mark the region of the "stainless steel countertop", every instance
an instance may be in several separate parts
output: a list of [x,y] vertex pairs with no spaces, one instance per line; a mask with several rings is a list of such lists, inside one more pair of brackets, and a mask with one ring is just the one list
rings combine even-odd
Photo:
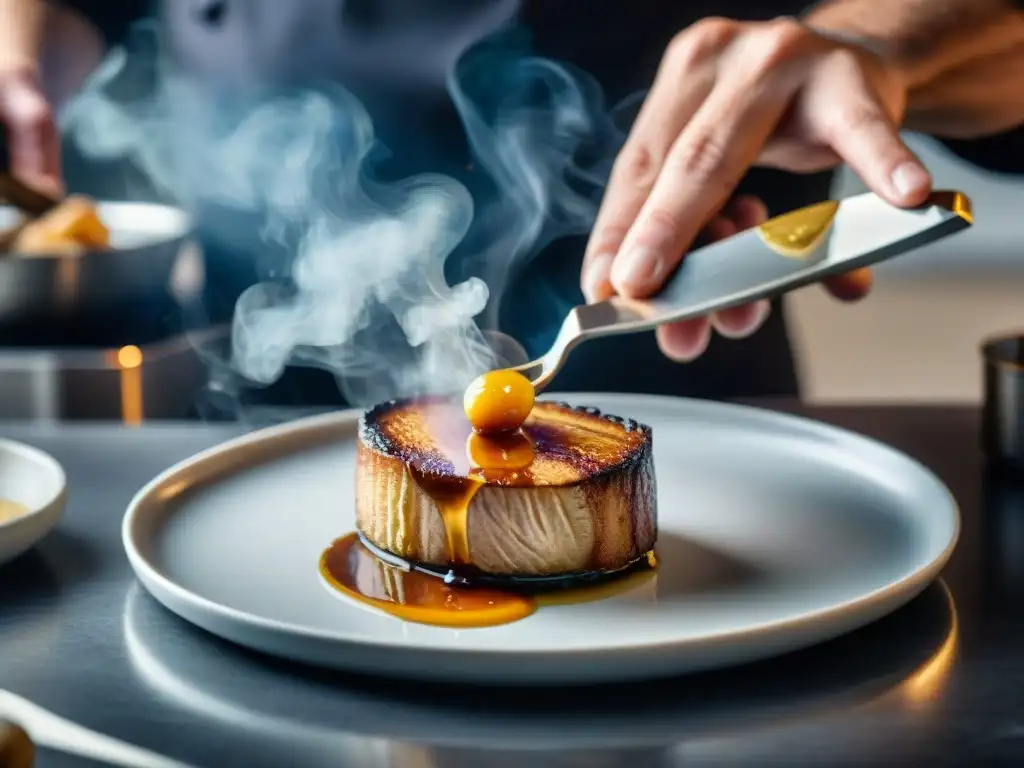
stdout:
[[[806,409],[807,414],[880,438],[920,459],[947,482],[964,511],[963,537],[942,581],[897,614],[851,636],[799,654],[731,671],[613,689],[535,693],[403,686],[311,670],[248,653],[204,634],[165,611],[137,587],[121,549],[119,530],[123,509],[137,488],[168,465],[237,433],[232,426],[154,425],[141,427],[0,425],[0,434],[39,446],[63,461],[70,481],[70,505],[59,528],[33,552],[0,570],[0,685],[78,723],[203,768],[227,766],[392,766],[399,768],[482,766],[546,766],[813,765],[1024,765],[1024,490],[987,480],[977,448],[978,413],[970,409]],[[91,764],[46,750],[37,763],[43,768]]]

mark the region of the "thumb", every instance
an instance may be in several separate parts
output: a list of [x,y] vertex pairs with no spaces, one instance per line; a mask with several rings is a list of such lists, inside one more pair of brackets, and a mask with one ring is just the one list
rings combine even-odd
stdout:
[[840,79],[815,94],[812,118],[818,123],[825,142],[863,181],[871,190],[891,203],[900,206],[914,206],[924,203],[933,188],[931,175],[902,139],[899,129],[868,82],[865,71],[850,67],[838,73]]

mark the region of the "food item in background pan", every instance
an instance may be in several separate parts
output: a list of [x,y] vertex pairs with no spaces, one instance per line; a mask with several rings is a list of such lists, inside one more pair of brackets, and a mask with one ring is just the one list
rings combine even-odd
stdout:
[[15,254],[29,256],[62,255],[76,255],[95,250],[107,250],[110,246],[110,233],[101,220],[93,201],[81,196],[70,196],[47,213],[26,223],[13,239],[10,249]]
[[360,423],[356,476],[356,534],[339,539],[321,558],[321,574],[339,591],[404,619],[454,626],[481,626],[504,623],[529,614],[542,594],[610,579],[650,568],[656,536],[656,508],[651,429],[634,421],[560,403],[537,402],[519,430],[494,434],[475,433],[456,402],[426,398],[384,404],[366,412]]

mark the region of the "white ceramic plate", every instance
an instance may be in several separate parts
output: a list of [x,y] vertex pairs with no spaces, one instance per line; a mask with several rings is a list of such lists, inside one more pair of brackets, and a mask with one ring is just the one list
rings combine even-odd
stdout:
[[66,502],[66,477],[62,466],[50,455],[38,449],[15,441],[0,439],[0,499],[26,506],[27,512],[6,522],[0,521],[0,565],[14,559],[32,547],[54,528],[59,520]]
[[945,487],[916,461],[873,441],[811,421],[745,407],[656,397],[583,395],[568,399],[646,422],[653,427],[659,504],[659,568],[656,581],[612,600],[544,608],[523,621],[498,627],[457,630],[406,623],[339,598],[321,583],[317,566],[320,553],[335,537],[352,529],[353,460],[357,413],[345,412],[307,419],[256,432],[195,456],[160,475],[134,497],[123,525],[124,546],[140,582],[167,608],[208,631],[248,647],[298,661],[363,672],[448,681],[535,683],[603,682],[673,674],[755,660],[822,641],[868,623],[907,602],[933,580],[950,555],[960,529],[956,505]]
[[[379,680],[346,675],[340,679],[323,670],[295,665],[270,665],[184,626],[134,584],[125,597],[122,626],[127,657],[137,677],[161,700],[172,703],[230,737],[270,737],[293,752],[289,765],[315,765],[318,758],[303,759],[303,755],[333,755],[332,765],[373,765],[357,752],[361,745],[391,742],[500,751],[550,751],[653,748],[698,740],[751,742],[762,732],[769,741],[779,739],[779,729],[805,727],[810,720],[818,731],[846,721],[846,714],[863,717],[887,707],[913,705],[918,713],[937,703],[935,693],[947,683],[955,660],[959,631],[954,602],[941,578],[910,605],[860,631],[785,658],[690,678],[681,686],[679,677],[608,686],[547,688],[543,697],[504,695],[494,687],[381,685]],[[634,755],[636,765],[662,766],[666,763]],[[432,760],[426,765],[464,765],[465,761]],[[423,765],[422,761],[392,759],[389,765]],[[490,764],[479,756],[468,764]]]

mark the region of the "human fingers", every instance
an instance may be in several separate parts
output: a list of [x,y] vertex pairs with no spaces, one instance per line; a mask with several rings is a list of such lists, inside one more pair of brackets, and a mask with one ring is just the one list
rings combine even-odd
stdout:
[[55,193],[60,191],[60,145],[59,134],[49,103],[32,77],[18,75],[10,75],[0,80],[0,119],[7,132],[9,159],[11,172],[25,182]]
[[748,34],[732,55],[730,66],[722,65],[715,87],[673,145],[657,179],[612,266],[611,282],[617,293],[633,297],[644,297],[658,290],[667,276],[676,268],[683,254],[705,223],[725,203],[778,124],[800,83],[799,61],[806,53],[806,31],[796,23],[764,25],[756,34]]
[[740,29],[739,23],[723,19],[705,19],[679,34],[666,50],[654,82],[630,131],[630,135],[616,159],[586,251],[580,287],[589,302],[604,300],[614,293],[610,280],[612,265],[625,237],[659,176],[664,162],[676,140],[711,91],[715,81],[715,62],[724,47],[734,40]]
[[[656,330],[656,338],[660,348],[665,355],[676,362],[689,362],[703,354],[709,344],[711,332],[711,318],[706,315],[660,326]],[[732,236],[738,232],[737,224],[728,216],[720,215],[713,218],[704,229],[703,235],[709,243]]]
[[871,71],[854,51],[842,49],[832,52],[808,82],[801,101],[804,119],[812,128],[812,134],[847,164],[871,190],[894,205],[913,206],[924,202],[931,190],[932,180],[929,172],[901,138],[898,125],[891,115],[871,76]]
[[836,298],[842,301],[857,301],[867,296],[873,285],[873,274],[870,268],[865,267],[823,280],[826,290]]
[[[764,323],[770,312],[770,303],[766,300],[761,300],[737,307],[730,308],[714,314],[711,319],[712,327],[724,337],[736,339],[751,335]],[[743,231],[759,225],[768,219],[768,208],[758,197],[746,195],[735,198],[726,209],[726,213],[733,221],[737,231]]]

